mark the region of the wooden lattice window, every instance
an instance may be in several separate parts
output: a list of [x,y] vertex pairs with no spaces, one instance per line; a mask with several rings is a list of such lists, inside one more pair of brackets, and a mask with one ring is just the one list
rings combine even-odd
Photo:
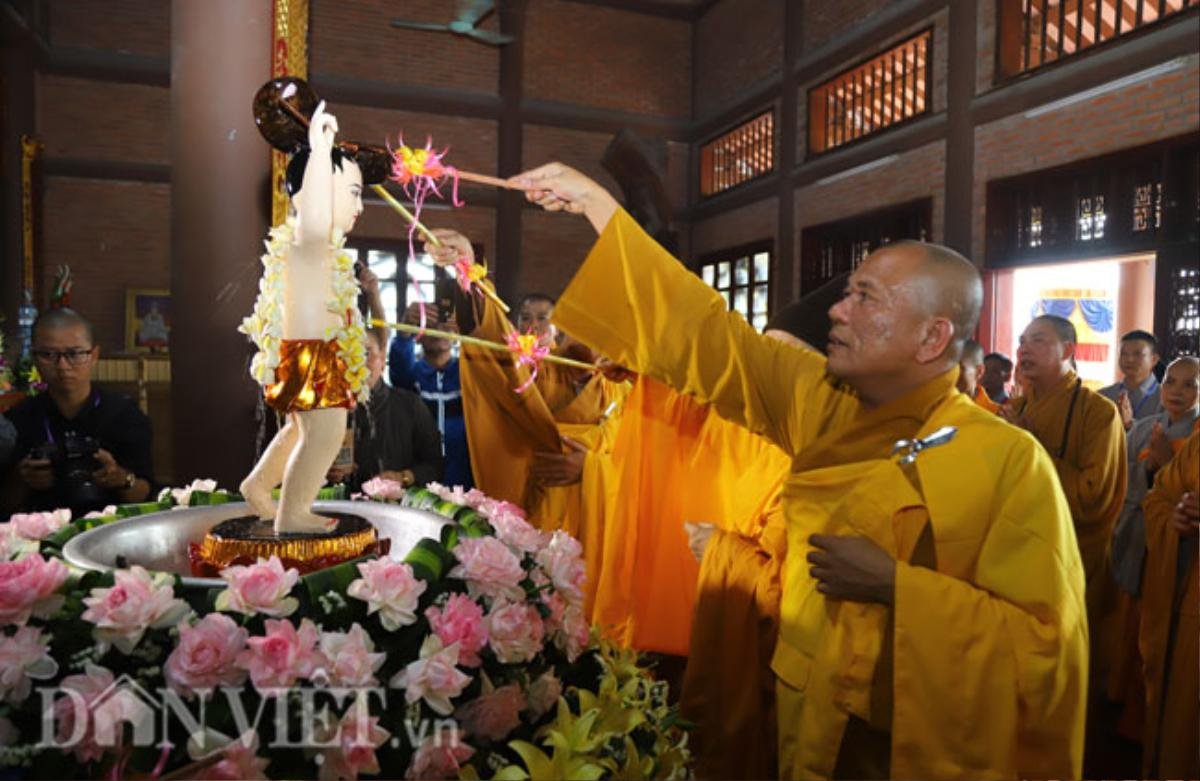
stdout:
[[771,172],[774,167],[774,112],[768,111],[746,122],[703,145],[700,151],[700,177],[701,195],[706,196],[713,195]]
[[1200,269],[1185,266],[1173,269],[1173,273],[1169,281],[1171,306],[1170,321],[1170,341],[1167,354],[1174,357],[1182,355],[1200,355]]
[[815,154],[835,148],[928,112],[930,104],[932,30],[927,30],[810,90],[808,96],[809,151]]
[[858,267],[872,251],[890,242],[905,239],[929,241],[932,210],[932,199],[925,198],[854,216],[833,222],[804,228],[801,234],[801,294],[810,293],[840,274],[851,271]]
[[742,314],[753,327],[761,331],[766,325],[770,312],[770,279],[772,248],[771,243],[759,243],[713,255],[702,261],[699,270],[701,279],[720,293],[729,308]]
[[1200,0],[998,0],[999,21],[997,35],[998,79],[1005,79],[1058,61],[1101,43],[1112,40],[1148,25],[1154,24],[1191,7],[1200,6]]

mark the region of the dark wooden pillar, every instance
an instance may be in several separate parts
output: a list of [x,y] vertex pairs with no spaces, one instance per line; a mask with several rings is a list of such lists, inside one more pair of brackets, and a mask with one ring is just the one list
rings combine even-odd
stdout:
[[945,177],[944,244],[969,257],[972,252],[974,157],[974,125],[971,114],[971,105],[975,92],[977,49],[977,3],[971,0],[949,3],[946,156]]
[[798,124],[796,64],[801,43],[803,11],[804,3],[795,0],[784,3],[783,60],[779,117],[780,126],[777,177],[779,182],[777,231],[775,267],[772,272],[774,299],[771,307],[776,311],[799,296],[793,282],[800,278],[796,264],[800,262],[795,248],[795,186],[792,175],[797,163]]
[[[501,33],[514,36],[515,40],[501,48],[499,70],[499,90],[502,103],[498,126],[498,174],[503,177],[512,176],[523,170],[523,126],[521,108],[523,96],[524,22],[526,10],[526,0],[511,0],[502,4],[500,10]],[[518,293],[515,289],[521,261],[522,218],[524,198],[520,192],[501,190],[498,194],[496,217],[495,275],[498,291],[505,300],[513,300]]]
[[270,76],[271,0],[173,0],[171,24],[171,285],[173,300],[172,367],[175,467],[179,481],[209,477],[234,490],[253,462],[256,436],[255,410],[260,390],[247,373],[252,346],[235,328],[252,309],[261,269],[258,260],[268,225],[269,148],[254,126],[251,110],[252,95]]
[[4,317],[2,327],[10,357],[15,356],[20,347],[17,334],[18,308],[22,300],[24,284],[22,279],[23,261],[21,139],[23,134],[33,135],[35,131],[35,76],[36,37],[29,20],[21,16],[13,6],[3,5],[0,10],[0,89],[3,105],[0,115],[0,237],[0,312]]

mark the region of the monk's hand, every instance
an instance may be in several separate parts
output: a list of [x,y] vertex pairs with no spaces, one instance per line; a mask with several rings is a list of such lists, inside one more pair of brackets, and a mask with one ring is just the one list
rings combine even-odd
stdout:
[[999,416],[1011,424],[1026,430],[1030,430],[1030,423],[1028,419],[1022,412],[1018,412],[1015,408],[1007,404],[1001,406],[998,412]]
[[564,486],[580,482],[588,449],[586,445],[568,437],[562,437],[565,452],[534,452],[531,471],[536,481],[543,486]]
[[101,487],[109,489],[124,488],[127,484],[128,477],[130,473],[118,464],[112,454],[103,449],[97,449],[95,459],[99,466],[92,474],[94,482]]
[[1200,494],[1192,492],[1185,492],[1176,506],[1173,514],[1172,521],[1177,532],[1184,537],[1195,537],[1200,531]]
[[874,542],[862,536],[837,536],[816,534],[809,537],[809,543],[816,548],[807,555],[811,575],[818,581],[817,590],[828,597],[859,602],[874,602],[891,605],[894,600],[896,562],[889,554]]
[[472,264],[476,261],[473,248],[469,240],[462,234],[456,231],[445,229],[435,229],[430,232],[438,239],[438,244],[428,240],[424,245],[426,251],[438,266],[452,266],[462,258]]
[[716,528],[713,524],[701,522],[692,522],[688,521],[683,524],[688,540],[689,549],[698,562],[703,560],[704,553]]
[[1165,431],[1160,423],[1155,422],[1148,444],[1147,468],[1153,471],[1165,466],[1175,455]]
[[610,381],[618,383],[626,381],[632,381],[637,374],[605,357],[601,356],[596,360],[596,366],[604,377]]
[[618,207],[616,200],[600,185],[580,172],[561,163],[553,162],[517,175],[508,180],[511,185],[524,190],[527,200],[549,211],[565,211],[586,216],[598,234],[602,231]]
[[1118,396],[1117,405],[1122,421],[1123,425],[1126,430],[1130,429],[1134,419],[1132,406],[1127,392],[1123,389]]

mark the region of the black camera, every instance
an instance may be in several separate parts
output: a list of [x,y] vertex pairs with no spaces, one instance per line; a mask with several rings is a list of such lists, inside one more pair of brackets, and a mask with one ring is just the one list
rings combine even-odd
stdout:
[[98,440],[90,436],[70,432],[63,436],[61,444],[50,442],[35,447],[31,452],[32,457],[49,460],[55,476],[55,490],[60,501],[74,510],[86,507],[93,509],[103,507],[106,502],[106,491],[94,482],[93,473],[101,467],[95,455],[100,448]]

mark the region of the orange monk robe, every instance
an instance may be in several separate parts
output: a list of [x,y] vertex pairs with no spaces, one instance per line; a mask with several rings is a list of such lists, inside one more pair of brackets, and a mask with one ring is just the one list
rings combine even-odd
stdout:
[[[1083,574],[1069,512],[1049,459],[1030,436],[987,414],[954,389],[957,371],[949,371],[887,406],[865,412],[852,393],[826,375],[824,358],[780,344],[757,334],[712,291],[647,236],[626,212],[618,209],[556,307],[556,319],[566,330],[618,362],[711,404],[721,415],[765,436],[796,459],[781,493],[788,531],[780,613],[780,630],[772,665],[782,684],[777,688],[781,777],[831,777],[844,746],[851,755],[858,746],[847,734],[848,720],[871,721],[888,708],[890,774],[896,777],[962,778],[1079,777],[1082,756],[1087,648]],[[804,563],[812,533],[865,535],[897,559],[894,607],[825,598]],[[922,451],[910,470],[891,457],[892,433],[904,429],[926,438],[944,426],[956,427],[953,440]],[[876,688],[876,669],[892,686]],[[927,539],[929,559],[917,556]],[[964,481],[972,473],[992,479]]]
[[1051,455],[1070,509],[1087,578],[1088,617],[1092,644],[1092,673],[1099,673],[1107,669],[1109,656],[1100,650],[1108,647],[1105,623],[1114,607],[1116,596],[1110,573],[1109,548],[1114,527],[1122,509],[1127,482],[1127,469],[1125,435],[1119,411],[1111,401],[1082,385],[1074,371],[1070,371],[1049,393],[1039,395],[1032,391],[1014,402],[1016,411],[1029,421],[1030,430]]
[[[500,352],[464,344],[460,361],[465,422],[476,484],[485,494],[521,505],[534,525],[547,530],[561,529],[581,540],[588,576],[584,590],[589,611],[602,555],[605,497],[612,489],[610,451],[618,415],[614,414],[629,389],[627,383],[612,383],[596,373],[578,390],[573,383],[579,372],[543,362],[534,384],[518,395],[515,390],[527,380],[530,372]],[[562,436],[570,437],[588,446],[582,479],[574,485],[550,487],[540,485],[531,477],[534,452],[562,452]],[[477,308],[475,336],[502,343],[513,328],[490,299]]]
[[[682,715],[696,725],[689,742],[696,757],[696,777],[710,779],[769,778],[778,773],[775,719],[775,677],[769,668],[778,633],[782,565],[786,551],[786,529],[780,493],[790,462],[775,446],[766,445],[780,456],[781,463],[765,467],[777,469],[775,488],[762,505],[743,517],[714,532],[707,544],[700,569],[691,639],[680,704]],[[747,472],[747,481],[768,481],[767,472],[758,477]],[[746,438],[762,439],[740,429]]]
[[1200,432],[1191,434],[1178,454],[1157,473],[1154,484],[1143,503],[1147,548],[1143,579],[1139,641],[1147,693],[1143,750],[1144,778],[1200,778],[1200,682],[1197,675],[1200,664],[1200,579],[1196,534],[1182,538],[1172,523],[1175,507],[1185,492],[1200,493]]
[[976,385],[976,391],[973,400],[981,407],[994,414],[998,414],[1000,409],[1000,405],[996,404],[990,397],[982,385]]

